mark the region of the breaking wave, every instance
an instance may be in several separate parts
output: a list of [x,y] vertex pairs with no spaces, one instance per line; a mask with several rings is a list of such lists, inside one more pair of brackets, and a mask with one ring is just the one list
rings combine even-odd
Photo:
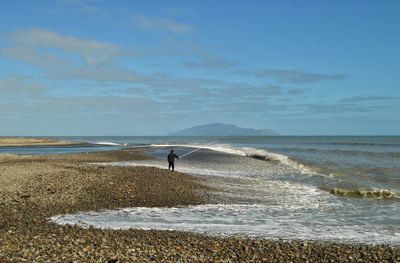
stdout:
[[311,174],[316,174],[316,172],[310,168],[304,165],[289,158],[288,156],[281,154],[270,152],[264,149],[259,149],[251,147],[233,147],[229,145],[197,145],[193,144],[187,145],[157,144],[153,144],[149,146],[156,147],[184,147],[200,149],[205,149],[213,151],[225,153],[247,157],[267,161],[277,162],[279,163],[295,169],[302,173]]
[[391,157],[395,158],[400,157],[400,152],[387,152],[368,151],[356,150],[336,149],[331,149],[311,148],[291,148],[285,147],[287,148],[277,148],[280,150],[295,152],[303,152],[320,153],[324,153],[347,154],[363,156],[367,156],[382,157],[382,158],[387,157]]
[[94,142],[92,143],[98,145],[113,146],[127,146],[127,144],[125,143],[118,143],[105,141],[103,142]]
[[335,188],[331,188],[329,189],[325,189],[327,190],[334,195],[352,197],[369,198],[380,199],[400,199],[400,194],[388,189],[349,189]]

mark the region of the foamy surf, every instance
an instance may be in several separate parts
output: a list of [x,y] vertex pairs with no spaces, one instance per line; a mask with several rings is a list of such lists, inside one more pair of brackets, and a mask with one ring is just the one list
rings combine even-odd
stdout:
[[332,188],[330,189],[326,189],[331,193],[339,196],[354,197],[368,198],[381,199],[400,199],[400,193],[398,193],[392,190],[388,189],[350,189],[336,188]]
[[127,146],[127,144],[125,143],[120,143],[105,141],[102,141],[98,142],[94,142],[92,143],[98,145],[111,146]]
[[[325,240],[345,242],[382,243],[400,243],[400,232],[394,228],[379,230],[368,224],[361,224],[348,222],[344,223],[340,220],[333,220],[328,217],[316,222],[312,216],[301,210],[288,212],[277,206],[253,205],[236,205],[232,204],[226,205],[219,204],[217,205],[204,205],[184,207],[164,208],[149,208],[145,207],[129,208],[118,210],[104,211],[99,213],[91,212],[54,216],[50,219],[59,224],[76,224],[83,227],[91,227],[111,229],[122,229],[137,228],[147,230],[173,230],[203,233],[214,235],[238,235],[263,237],[271,239],[280,239]],[[350,214],[343,217],[353,216]]]
[[[290,209],[302,206],[314,207],[319,206],[319,202],[327,198],[330,194],[315,187],[302,184],[295,181],[280,180],[278,176],[285,176],[289,171],[279,165],[266,163],[250,159],[250,167],[243,167],[241,163],[237,167],[219,165],[215,166],[211,164],[193,163],[179,163],[179,167],[178,171],[188,174],[200,176],[204,179],[207,186],[210,186],[215,190],[210,193],[211,199],[216,199],[222,202],[258,203],[275,205],[279,204],[286,209]],[[156,160],[145,160],[143,161],[111,162],[91,163],[95,165],[126,166],[134,166],[153,167],[161,169],[168,169],[165,164]],[[251,164],[254,162],[263,165],[256,167]]]
[[[198,168],[180,164],[178,169],[178,166],[177,171],[188,174],[196,175],[200,175],[219,176],[224,177],[228,176],[233,177],[242,177],[244,173],[236,171],[230,171],[214,169],[204,168]],[[124,161],[120,162],[101,162],[91,163],[89,164],[98,165],[118,166],[147,167],[153,167],[165,170],[169,168],[166,165],[156,161]]]
[[259,149],[251,147],[234,147],[229,145],[219,144],[212,145],[202,144],[153,144],[149,146],[156,147],[184,147],[198,149],[205,149],[213,151],[225,153],[242,156],[263,160],[268,161],[275,161],[287,166],[294,168],[304,174],[317,174],[317,172],[310,168],[305,166],[302,164],[290,159],[288,156],[281,154],[270,152],[264,149]]

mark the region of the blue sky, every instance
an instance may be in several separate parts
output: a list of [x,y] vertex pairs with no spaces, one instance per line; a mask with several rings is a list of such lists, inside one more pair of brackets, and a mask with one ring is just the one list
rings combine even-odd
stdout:
[[31,1],[2,1],[0,34],[0,135],[163,135],[176,130],[207,123],[220,122],[261,129],[270,129],[285,135],[400,135],[400,1],[205,1],[51,0]]

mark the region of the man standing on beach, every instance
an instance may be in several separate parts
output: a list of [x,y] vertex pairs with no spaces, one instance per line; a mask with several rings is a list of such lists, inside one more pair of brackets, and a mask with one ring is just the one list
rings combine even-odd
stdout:
[[169,171],[172,167],[172,171],[174,171],[174,166],[175,158],[179,159],[179,157],[175,154],[173,150],[171,150],[171,151],[167,158],[169,165],[169,169],[168,167]]

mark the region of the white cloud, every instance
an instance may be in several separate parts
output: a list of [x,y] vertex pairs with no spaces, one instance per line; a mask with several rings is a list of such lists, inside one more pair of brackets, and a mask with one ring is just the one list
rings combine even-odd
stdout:
[[17,97],[22,97],[29,98],[41,95],[45,93],[48,89],[45,85],[35,82],[28,78],[24,77],[16,76],[17,77],[12,77],[4,79],[0,79],[0,92],[3,96],[7,97],[11,96],[12,97],[16,96]]
[[[43,68],[45,77],[49,79],[68,80],[81,79],[102,82],[134,82],[145,81],[146,77],[132,70],[121,68],[114,63],[114,59],[123,55],[132,57],[134,52],[127,51],[114,44],[98,42],[96,41],[57,33],[42,29],[31,29],[29,30],[18,30],[8,36],[8,39],[12,41],[12,45],[0,48],[0,54],[21,61]],[[82,58],[77,61],[77,57]]]
[[387,101],[400,100],[400,97],[398,96],[355,96],[353,97],[345,99],[342,99],[341,102],[353,102],[351,103],[361,102],[380,101]]
[[50,79],[68,80],[73,79],[83,79],[101,82],[139,82],[146,81],[147,77],[138,73],[134,71],[116,67],[110,68],[96,68],[86,67],[84,68],[71,68],[68,70],[62,69],[64,70],[49,70],[47,73],[47,77]]
[[288,90],[287,89],[287,94],[294,95],[299,95],[304,93],[304,90],[299,88],[292,88]]
[[95,65],[104,64],[109,62],[122,53],[121,49],[115,44],[99,42],[83,38],[80,38],[68,35],[63,35],[56,32],[34,28],[36,29],[24,30],[18,30],[9,35],[9,39],[13,41],[16,46],[42,48],[55,48],[65,52],[70,52],[79,54],[84,60],[87,65]]
[[[281,87],[276,85],[251,85],[244,83],[237,84],[228,84],[228,87],[223,89],[219,89],[216,95],[219,97],[223,97],[231,99],[229,100],[242,101],[253,101],[264,100],[274,96],[278,96],[283,94]],[[220,100],[216,97],[217,101]]]
[[43,53],[39,53],[35,48],[23,46],[15,46],[11,47],[0,48],[0,54],[13,58],[20,61],[26,62],[30,64],[35,66],[46,67],[51,67],[59,65],[64,65],[69,63],[60,57],[52,54]]
[[224,58],[219,56],[215,56],[210,54],[202,54],[198,57],[203,61],[197,62],[186,62],[185,61],[184,66],[188,67],[199,68],[204,68],[208,69],[217,68],[229,68],[235,65],[235,63]]
[[53,97],[47,96],[49,97],[44,97],[39,100],[35,100],[28,103],[22,100],[17,100],[12,103],[8,101],[0,101],[0,111],[11,116],[20,116],[33,115],[45,117],[54,116],[54,117],[71,116],[94,116],[100,114],[110,114],[114,115],[122,114],[132,116],[149,116],[155,112],[161,112],[165,106],[160,104],[149,98],[129,96],[119,97],[121,96],[79,96]]
[[105,9],[104,9],[98,5],[100,2],[104,2],[102,1],[97,1],[91,0],[93,1],[87,0],[59,0],[61,4],[63,4],[65,6],[74,7],[78,9],[79,11],[90,14],[96,14],[105,12]]
[[180,34],[190,34],[194,32],[194,30],[191,26],[181,23],[175,21],[170,19],[159,17],[140,15],[136,15],[138,16],[133,16],[132,19],[136,27],[143,29],[157,31],[166,31],[171,33]]
[[294,84],[302,83],[307,83],[323,81],[328,80],[341,80],[345,79],[345,75],[335,74],[322,74],[318,73],[304,72],[299,70],[285,69],[266,69],[257,75],[258,77],[263,78],[270,78],[283,83],[296,83]]

